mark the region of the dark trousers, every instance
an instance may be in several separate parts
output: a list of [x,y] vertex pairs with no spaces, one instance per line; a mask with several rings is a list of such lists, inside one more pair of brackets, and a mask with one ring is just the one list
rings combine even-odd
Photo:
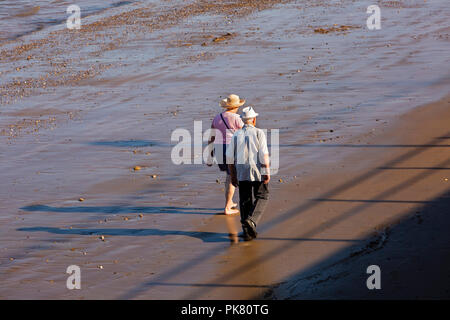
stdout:
[[248,218],[252,221],[257,225],[262,215],[267,204],[268,196],[269,192],[268,188],[268,184],[258,181],[239,181],[239,190],[241,223]]

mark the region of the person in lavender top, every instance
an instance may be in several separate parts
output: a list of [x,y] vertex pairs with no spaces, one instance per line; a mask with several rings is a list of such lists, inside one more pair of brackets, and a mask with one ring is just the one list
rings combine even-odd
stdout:
[[240,211],[236,209],[237,204],[233,202],[233,196],[235,191],[235,187],[231,182],[230,174],[228,166],[226,162],[226,150],[234,133],[235,132],[243,127],[244,123],[238,113],[239,107],[245,104],[245,100],[234,94],[230,94],[227,98],[220,101],[220,105],[224,110],[224,111],[215,116],[212,122],[211,128],[213,129],[209,142],[209,144],[214,143],[214,154],[220,170],[226,172],[225,193],[225,204],[224,213],[227,215],[236,214]]

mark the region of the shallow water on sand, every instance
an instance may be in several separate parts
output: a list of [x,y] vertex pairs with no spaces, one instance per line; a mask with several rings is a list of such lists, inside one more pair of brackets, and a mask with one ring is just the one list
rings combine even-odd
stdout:
[[[181,4],[175,1],[141,6],[140,11],[104,28],[73,32],[62,30],[44,36],[43,42],[28,50],[2,53],[0,71],[2,91],[0,114],[0,176],[1,243],[5,249],[0,254],[5,272],[12,271],[7,258],[24,250],[27,263],[42,266],[30,242],[68,241],[67,247],[83,247],[97,250],[101,261],[127,254],[115,251],[116,243],[110,244],[108,253],[89,242],[104,231],[88,231],[107,219],[116,229],[111,235],[127,241],[124,247],[145,249],[161,263],[151,267],[160,270],[182,261],[181,242],[187,237],[195,238],[191,249],[208,245],[226,246],[220,241],[212,241],[208,234],[188,234],[221,210],[223,185],[216,182],[219,170],[201,165],[176,166],[171,161],[171,134],[175,128],[184,128],[193,133],[194,121],[203,121],[203,130],[207,129],[213,116],[220,111],[218,100],[231,92],[243,96],[261,115],[258,121],[260,127],[280,130],[280,170],[273,182],[274,191],[280,188],[279,178],[288,181],[307,173],[309,164],[326,166],[347,152],[332,147],[341,144],[358,145],[358,137],[382,129],[396,116],[416,106],[438,98],[448,92],[449,76],[449,12],[447,1],[387,1],[382,8],[382,30],[368,31],[365,25],[369,1],[296,1],[259,11],[247,11],[246,6],[236,6],[236,11],[227,11],[223,6],[206,6],[198,12],[188,4],[206,2],[197,1]],[[25,27],[7,29],[0,37],[13,38],[33,30],[33,22],[48,19],[57,6],[66,7],[66,1],[42,1],[40,10],[27,15],[16,6],[8,6],[10,14],[1,23]],[[145,228],[159,231],[145,232],[146,237],[131,237],[123,223],[128,214],[135,230]],[[103,0],[101,8],[86,0],[86,6],[93,9],[89,21],[98,21],[94,12],[120,2]],[[10,276],[0,292],[20,294],[20,288],[14,289],[17,278]],[[322,34],[314,32],[314,28],[328,28],[336,25],[353,26],[347,30]],[[6,50],[27,41],[26,36],[9,43]],[[179,252],[177,257],[167,257],[162,247]],[[15,277],[34,278],[25,269]],[[35,84],[21,90],[24,81]],[[177,288],[166,289],[169,298]],[[132,5],[125,5],[118,12],[129,10]],[[136,165],[143,167],[139,172],[131,169]],[[146,217],[141,221],[136,215],[140,212]],[[212,40],[225,35],[223,42]],[[39,40],[39,32],[31,36]],[[1,7],[10,1],[0,1]]]
[[70,5],[75,4],[82,8],[81,13],[81,17],[97,13],[110,8],[126,5],[136,1],[104,0],[100,1],[88,0],[69,1],[61,0],[23,0],[19,1],[11,0],[0,0],[0,41],[17,39],[22,36],[45,28],[48,26],[65,23],[69,15],[65,12]]

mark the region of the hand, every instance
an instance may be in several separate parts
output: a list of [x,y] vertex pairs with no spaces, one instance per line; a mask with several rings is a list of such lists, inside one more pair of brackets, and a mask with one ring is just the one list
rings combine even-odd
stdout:
[[264,184],[268,184],[270,180],[270,175],[263,175],[263,180],[264,178],[263,182],[264,180]]
[[[207,166],[211,167],[213,165],[214,159],[214,154],[215,150],[213,146],[212,147],[208,157],[206,161]],[[209,149],[211,145],[211,139],[208,143],[207,149],[208,147]],[[215,140],[213,139],[212,139],[213,142]]]

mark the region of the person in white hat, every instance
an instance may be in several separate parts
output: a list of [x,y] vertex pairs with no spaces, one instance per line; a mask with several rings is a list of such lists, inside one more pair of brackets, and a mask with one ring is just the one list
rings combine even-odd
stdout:
[[241,116],[245,124],[242,129],[236,131],[231,139],[230,144],[227,150],[226,158],[231,177],[232,185],[239,186],[240,208],[241,220],[244,240],[250,241],[257,236],[256,227],[264,211],[268,198],[269,191],[268,186],[270,179],[270,174],[269,155],[265,133],[262,129],[256,128],[256,118],[258,115],[251,106],[243,108]]
[[217,130],[212,130],[213,133],[210,138],[209,144],[214,142],[214,153],[219,166],[219,169],[227,173],[225,184],[225,205],[224,212],[226,215],[230,215],[240,213],[236,208],[237,204],[233,202],[233,196],[235,192],[235,186],[232,184],[225,156],[226,154],[226,150],[235,131],[243,127],[244,123],[238,114],[239,107],[245,104],[245,99],[241,99],[238,95],[232,94],[227,98],[220,101],[220,106],[225,109],[225,110],[214,117],[211,128]]

